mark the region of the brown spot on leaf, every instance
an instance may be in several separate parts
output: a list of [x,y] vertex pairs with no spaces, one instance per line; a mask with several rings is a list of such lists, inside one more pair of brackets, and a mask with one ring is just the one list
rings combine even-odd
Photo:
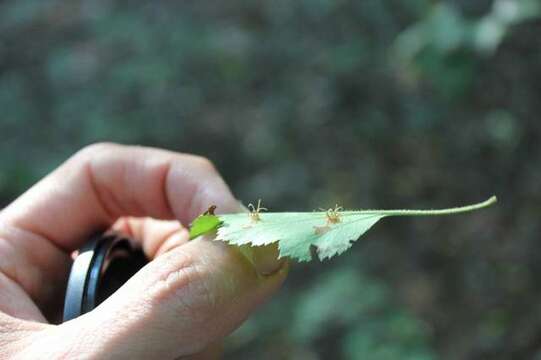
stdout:
[[326,233],[331,230],[330,226],[326,225],[322,226],[314,226],[315,234],[318,235],[322,235]]

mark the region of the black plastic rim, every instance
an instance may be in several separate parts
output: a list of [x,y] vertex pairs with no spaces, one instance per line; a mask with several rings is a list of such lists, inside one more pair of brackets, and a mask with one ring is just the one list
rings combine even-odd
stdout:
[[[117,289],[146,263],[146,259],[141,251],[133,249],[128,239],[119,236],[115,234],[99,234],[92,237],[89,242],[82,247],[72,265],[68,281],[64,304],[63,321],[68,321],[92,310]],[[122,263],[122,266],[111,266],[115,263]],[[107,273],[108,267],[112,270]]]

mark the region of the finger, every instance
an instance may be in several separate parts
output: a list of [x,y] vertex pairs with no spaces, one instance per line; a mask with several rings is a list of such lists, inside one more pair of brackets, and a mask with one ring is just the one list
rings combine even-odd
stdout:
[[31,350],[37,339],[43,338],[42,334],[51,329],[53,326],[32,321],[27,321],[12,317],[4,313],[0,312],[0,359],[23,359],[48,358],[46,347],[34,347],[34,351]]
[[42,322],[46,319],[53,322],[59,319],[64,290],[67,282],[67,273],[71,259],[67,254],[61,251],[51,243],[46,241],[40,236],[0,221],[0,273],[2,280],[0,287],[1,298],[0,303],[0,310],[13,316]]
[[[146,256],[152,259],[188,242],[189,238],[188,231],[177,221],[158,220],[150,218],[123,217],[113,225],[113,229],[126,235],[135,242],[143,245],[143,250]],[[223,352],[223,347],[222,340],[218,342],[210,345],[197,354],[179,358],[179,360],[213,360],[220,359]]]
[[44,322],[46,321],[43,315],[35,304],[31,300],[19,285],[12,281],[6,276],[0,272],[0,314],[9,314],[14,317],[25,320],[34,320],[40,322]]
[[239,211],[238,201],[233,197],[229,189],[210,161],[197,156],[176,153],[157,149],[109,144],[97,144],[82,150],[5,209],[1,215],[4,220],[23,228],[42,235],[59,247],[70,251],[79,247],[90,232],[109,227],[121,216],[145,216],[162,219],[176,219],[185,225],[211,205],[217,205],[217,211],[224,212]]
[[177,221],[173,220],[160,220],[149,218],[123,217],[116,222],[113,226],[113,230],[124,234],[141,246],[146,256],[150,259],[152,259],[159,255],[185,243],[189,240],[189,235],[188,230]]
[[97,358],[104,355],[121,358],[137,354],[138,357],[175,358],[196,354],[231,332],[265,300],[276,291],[284,279],[287,271],[286,266],[272,276],[261,276],[243,255],[237,249],[221,243],[200,238],[189,242],[159,256],[141,270],[114,294],[93,311],[61,326],[85,328],[85,334],[91,334]]
[[[137,243],[142,245],[144,251],[147,257],[152,259],[162,254],[186,243],[189,239],[189,232],[177,221],[158,220],[149,218],[122,217],[113,226],[114,230],[124,233]],[[255,267],[257,272],[262,275],[268,275],[274,273],[282,264],[283,260],[277,260],[278,256],[278,250],[276,245],[272,244],[267,246],[250,247],[249,244],[243,247],[242,252]]]
[[217,211],[225,212],[238,211],[238,204],[227,186],[209,161],[199,157],[149,148],[104,144],[91,146],[81,151],[36,185],[0,213],[0,271],[24,290],[43,309],[61,300],[70,260],[68,253],[82,245],[89,235],[98,230],[109,228],[120,216],[149,216],[157,218],[180,220],[185,225],[212,203],[218,206]]

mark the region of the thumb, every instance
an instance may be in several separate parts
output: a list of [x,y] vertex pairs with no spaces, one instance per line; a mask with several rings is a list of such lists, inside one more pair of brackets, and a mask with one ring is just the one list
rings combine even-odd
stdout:
[[[92,354],[99,358],[129,358],[135,356],[139,358],[176,358],[196,353],[230,333],[244,321],[256,308],[278,289],[286,276],[287,265],[270,275],[260,275],[252,263],[235,248],[222,243],[199,238],[160,255],[144,267],[114,294],[93,311],[62,325],[68,333],[80,333],[80,329],[84,329],[84,341],[81,346],[92,344]],[[80,352],[88,354],[88,347]]]

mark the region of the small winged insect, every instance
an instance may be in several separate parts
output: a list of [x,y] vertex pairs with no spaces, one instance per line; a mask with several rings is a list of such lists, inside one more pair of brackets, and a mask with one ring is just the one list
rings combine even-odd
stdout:
[[260,213],[263,211],[268,211],[268,209],[264,207],[261,206],[262,202],[259,198],[256,208],[251,202],[248,206],[250,210],[249,216],[253,223],[260,221],[261,221]]
[[334,209],[329,209],[326,211],[327,223],[328,225],[332,224],[336,224],[341,222],[341,218],[340,213],[344,209],[336,204]]
[[336,204],[334,209],[330,207],[328,210],[320,209],[323,212],[325,212],[326,218],[326,224],[322,226],[316,226],[318,225],[313,226],[316,235],[323,235],[331,230],[331,225],[339,224],[342,221],[340,212],[344,209]]
[[213,205],[209,207],[208,210],[203,213],[203,215],[215,215],[215,211],[217,207],[216,205]]

